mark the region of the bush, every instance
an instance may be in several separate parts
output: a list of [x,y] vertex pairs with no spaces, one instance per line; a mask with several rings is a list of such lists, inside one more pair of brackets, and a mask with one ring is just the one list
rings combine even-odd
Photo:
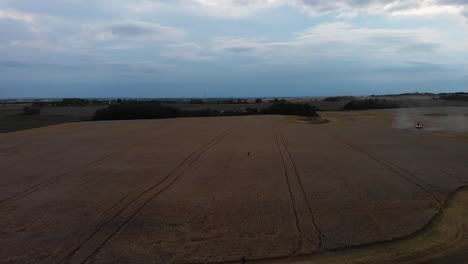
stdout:
[[308,117],[313,117],[318,116],[316,112],[316,108],[306,103],[302,104],[290,103],[285,101],[281,101],[269,107],[262,110],[262,114],[285,115],[296,115]]
[[260,98],[256,99],[255,98],[255,103],[258,103],[256,104],[261,103],[263,102],[262,99],[258,99]]
[[39,115],[41,111],[39,108],[37,108],[29,106],[25,106],[23,109],[23,114],[26,115]]

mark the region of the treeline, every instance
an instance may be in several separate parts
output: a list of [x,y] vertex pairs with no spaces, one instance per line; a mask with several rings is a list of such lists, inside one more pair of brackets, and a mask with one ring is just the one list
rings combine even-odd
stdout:
[[158,119],[165,118],[188,117],[203,117],[226,116],[236,116],[262,114],[269,115],[298,115],[310,117],[314,117],[317,116],[316,109],[308,104],[295,104],[282,101],[260,111],[255,108],[247,108],[246,111],[222,111],[209,109],[184,111],[172,106],[164,105],[156,101],[154,102],[146,102],[132,103],[114,104],[102,109],[97,110],[93,116],[93,120],[122,120],[145,119]]
[[165,118],[178,117],[181,111],[176,108],[169,106],[165,106],[161,104],[149,103],[144,104],[117,104],[111,105],[106,108],[98,109],[93,116],[93,120],[121,120],[144,119],[154,119]]
[[207,101],[200,99],[191,99],[191,100],[187,102],[190,104],[248,104],[248,101],[245,99],[230,99],[212,100],[207,100]]
[[263,114],[274,115],[295,115],[309,117],[313,117],[318,116],[316,110],[315,106],[311,106],[310,104],[304,103],[291,103],[283,100],[270,106],[266,108],[262,109],[261,113]]
[[355,100],[355,97],[351,96],[337,96],[333,97],[328,97],[322,100],[328,102],[333,102],[346,101]]
[[33,107],[45,107],[64,106],[78,106],[97,105],[108,104],[110,100],[92,99],[91,99],[69,98],[65,98],[59,101],[43,101],[33,102]]
[[[187,103],[192,104],[249,104],[250,102],[249,100],[241,98],[237,99],[223,99],[215,100],[209,99],[211,100],[196,99],[192,99]],[[263,103],[263,100],[259,98],[255,99],[254,98],[252,103],[258,104],[259,103]],[[270,100],[271,103],[277,102],[278,100],[277,98],[275,102],[275,100]]]
[[442,100],[459,101],[468,101],[468,93],[457,93],[455,94],[443,95],[439,97]]
[[357,110],[378,109],[383,109],[396,108],[403,107],[397,101],[382,99],[369,99],[357,100],[355,99],[345,105],[343,109],[346,110]]

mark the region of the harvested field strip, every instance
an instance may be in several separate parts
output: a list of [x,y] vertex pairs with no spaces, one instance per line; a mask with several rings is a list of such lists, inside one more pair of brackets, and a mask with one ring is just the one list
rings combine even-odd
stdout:
[[67,176],[71,175],[78,171],[89,167],[94,166],[111,159],[119,155],[119,153],[112,153],[114,154],[107,155],[97,160],[93,161],[75,169],[53,177],[41,182],[22,191],[0,201],[0,205],[4,205],[16,201],[33,193],[51,185],[59,181],[63,178]]
[[459,189],[455,192],[447,199],[437,215],[423,228],[409,236],[388,242],[376,243],[372,245],[365,246],[361,246],[351,249],[337,251],[300,258],[292,259],[279,260],[275,262],[269,260],[268,263],[293,263],[302,264],[341,263],[358,264],[381,263],[409,263],[414,264],[421,263],[462,263],[461,261],[465,260],[468,254],[465,250],[468,245],[468,187]]
[[[222,140],[228,134],[229,128],[214,138],[207,143],[191,153],[169,173],[161,180],[133,198],[107,220],[105,221],[81,243],[67,254],[60,262],[65,263],[84,263],[92,257],[129,222],[152,200],[160,194],[169,188],[208,150]],[[125,200],[125,198],[120,200],[117,204]],[[117,208],[117,205],[112,206]]]

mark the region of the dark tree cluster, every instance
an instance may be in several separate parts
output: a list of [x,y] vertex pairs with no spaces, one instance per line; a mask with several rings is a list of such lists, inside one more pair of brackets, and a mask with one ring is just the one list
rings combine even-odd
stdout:
[[200,99],[192,99],[191,101],[190,99],[190,104],[204,104],[204,101]]
[[[100,109],[96,111],[93,117],[93,120],[121,120],[144,119],[156,119],[182,117],[202,117],[225,116],[233,116],[252,115],[259,114],[259,112],[257,108],[247,108],[246,111],[235,111],[237,110],[221,111],[208,109],[183,111],[171,106],[167,106],[157,102],[150,103],[136,102],[130,103],[128,102],[123,104],[113,104],[106,108]],[[313,116],[317,116],[315,107],[311,106],[308,104],[297,104],[284,102],[280,102],[268,108],[262,110],[260,114],[289,115],[298,115],[310,117]]]
[[398,108],[402,106],[397,103],[399,102],[383,99],[365,99],[363,100],[354,100],[346,104],[344,107],[345,110],[358,110],[377,109],[381,109]]
[[333,97],[328,97],[322,100],[328,102],[333,102],[346,101],[355,100],[355,97],[349,96],[337,96]]
[[238,98],[240,99],[227,99],[217,100],[213,103],[220,104],[246,104],[249,102],[245,99]]
[[26,115],[39,115],[41,111],[40,109],[36,107],[26,106],[23,109],[23,114]]
[[145,119],[152,119],[169,118],[176,117],[180,116],[180,111],[176,108],[169,106],[165,106],[160,104],[142,103],[129,103],[125,104],[120,104],[110,105],[109,107],[100,109],[96,111],[93,117],[94,120],[122,120]]
[[63,98],[65,99],[54,101],[42,101],[34,102],[33,105],[35,107],[47,107],[68,106],[79,106],[94,105],[98,105],[107,104],[110,102],[107,100],[96,99],[92,100],[88,99],[70,98]]
[[456,93],[458,94],[442,95],[439,98],[442,100],[459,101],[468,101],[468,93]]
[[291,103],[284,101],[280,101],[278,102],[273,105],[262,110],[262,114],[277,115],[296,115],[308,117],[313,117],[318,116],[316,112],[316,108],[306,103],[298,104],[300,103]]

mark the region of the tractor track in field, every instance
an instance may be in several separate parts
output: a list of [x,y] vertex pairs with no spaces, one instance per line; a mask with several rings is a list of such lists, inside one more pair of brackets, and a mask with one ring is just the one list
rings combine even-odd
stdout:
[[438,205],[439,207],[444,203],[434,193],[441,195],[433,186],[422,179],[402,168],[381,157],[378,156],[370,151],[366,150],[359,146],[352,144],[340,139],[340,140],[349,147],[361,153],[374,160],[393,172],[414,185],[433,199]]
[[350,148],[358,152],[379,163],[394,173],[415,186],[437,203],[438,207],[442,206],[443,202],[438,196],[444,197],[445,196],[441,193],[431,184],[422,179],[413,173],[412,173],[407,170],[372,152],[363,148],[363,147],[351,143],[339,136],[335,133],[332,135],[328,135],[332,138],[344,144]]
[[305,191],[305,188],[302,181],[301,177],[298,172],[297,167],[291,154],[289,148],[284,139],[283,135],[279,132],[278,133],[284,146],[291,163],[294,169],[294,173],[300,187],[303,198],[306,203],[308,211],[311,217],[313,226],[315,231],[315,235],[317,236],[318,240],[318,248],[317,252],[321,250],[323,244],[323,240],[327,240],[327,239],[323,234],[318,227],[316,220],[316,216],[311,207],[310,202]]
[[[120,155],[121,152],[127,151],[136,145],[136,142],[132,146],[126,149],[122,149],[111,154],[105,156],[79,167],[66,172],[43,181],[15,194],[1,200],[0,201],[0,207],[2,206],[18,200],[47,187],[53,184],[58,182],[62,179],[75,173],[83,169],[97,165],[102,163],[108,160],[110,160]],[[136,133],[140,130],[138,127],[137,129],[133,129],[128,132],[128,134]],[[122,127],[126,125],[118,125],[114,127]],[[32,157],[35,158],[41,156],[41,155]],[[85,183],[81,185],[88,184]]]
[[26,189],[8,197],[0,201],[0,206],[8,204],[28,196],[29,195],[47,187],[59,181],[64,178],[73,174],[83,169],[97,165],[114,158],[119,155],[119,152],[115,152],[117,153],[110,154],[79,167],[74,169],[58,175],[43,181]]
[[303,243],[303,236],[299,221],[299,217],[298,215],[296,203],[293,195],[291,186],[288,174],[286,167],[286,162],[280,147],[278,131],[276,129],[275,131],[275,136],[276,142],[278,149],[282,162],[284,171],[284,175],[287,185],[290,198],[294,213],[295,217],[295,222],[297,233],[298,231],[299,239],[297,249],[293,250],[290,255],[292,256],[293,255],[298,252],[301,248]]
[[116,207],[120,204],[126,199],[134,193],[135,192],[131,192],[129,193],[124,196],[118,201],[115,203],[105,211],[102,214],[104,215],[110,212]]
[[[116,223],[117,227],[106,236],[103,241],[99,242],[90,253],[85,256],[82,260],[75,262],[82,263],[86,263],[89,259],[95,255],[125,226],[151,201],[163,192],[168,189],[180,178],[184,175],[188,168],[189,168],[207,151],[218,143],[229,133],[230,129],[228,129],[216,136],[208,142],[192,152],[162,179],[133,198],[107,220],[105,221],[89,235],[77,246],[58,262],[61,263],[69,263],[73,261],[73,257],[89,243],[92,240],[105,230],[106,227],[110,226],[111,222],[118,218],[127,209],[133,205],[142,197],[147,194],[151,195],[142,201],[142,202],[122,223]],[[113,205],[113,208],[117,207],[119,203],[121,203],[132,194],[138,192],[136,191],[120,199],[117,203]],[[157,190],[158,187],[166,184],[162,189]],[[156,192],[152,193],[151,192],[156,190]]]

